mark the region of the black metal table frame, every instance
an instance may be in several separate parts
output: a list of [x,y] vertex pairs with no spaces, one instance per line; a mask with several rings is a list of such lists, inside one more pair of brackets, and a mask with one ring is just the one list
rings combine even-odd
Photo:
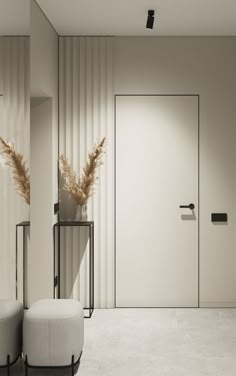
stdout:
[[21,227],[23,228],[23,280],[23,307],[26,308],[25,295],[25,272],[26,268],[25,261],[26,257],[25,256],[26,235],[26,228],[30,227],[30,223],[29,221],[26,221],[16,224],[16,272],[15,270],[16,276],[16,300],[18,300],[18,228]]
[[10,355],[7,355],[7,361],[6,365],[0,365],[0,369],[7,369],[7,375],[10,376],[10,367],[11,367],[17,362],[20,357],[21,359],[21,354],[19,354],[14,361],[11,362],[10,359]]
[[71,364],[62,366],[37,366],[31,365],[28,363],[28,359],[26,354],[24,361],[25,367],[25,376],[28,376],[28,369],[32,368],[33,369],[66,369],[71,368],[72,374],[72,376],[76,375],[75,374],[75,367],[79,367],[82,354],[82,351],[79,357],[75,362],[74,355],[72,355],[71,362]]
[[[60,231],[61,227],[89,227],[89,307],[84,307],[84,311],[88,311],[88,315],[83,316],[86,318],[91,318],[94,310],[94,222],[92,221],[83,222],[73,221],[61,221],[54,224],[53,229],[54,256],[54,299],[56,296],[55,291],[57,286],[58,290],[57,297],[59,300],[61,297],[61,293],[60,289],[61,285],[61,264],[60,260],[61,252],[61,238]],[[56,227],[57,229],[57,276],[56,273],[56,267],[55,263],[56,257]]]

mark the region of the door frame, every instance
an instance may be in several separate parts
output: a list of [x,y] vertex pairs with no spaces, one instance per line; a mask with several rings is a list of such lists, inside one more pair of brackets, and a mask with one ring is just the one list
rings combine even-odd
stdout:
[[[117,191],[116,187],[117,177],[117,125],[116,120],[117,116],[117,97],[141,97],[139,96],[148,97],[197,97],[198,111],[197,115],[198,117],[197,122],[198,126],[197,133],[197,148],[198,152],[197,161],[198,166],[197,169],[197,193],[198,201],[197,205],[198,209],[197,228],[198,233],[197,236],[198,264],[197,266],[198,272],[197,276],[198,280],[198,308],[200,308],[200,94],[171,94],[167,93],[163,94],[155,94],[115,94],[114,97],[114,202],[114,254],[115,252],[114,259],[114,304],[115,308],[123,309],[121,307],[117,307],[117,230],[116,220],[117,218]],[[142,308],[148,308],[146,307],[131,307],[135,309]],[[169,307],[159,307],[157,309],[167,308],[171,308]],[[147,309],[157,308],[158,307],[150,307]],[[180,308],[178,307],[170,307],[173,308]],[[192,307],[184,307],[187,308],[194,308]]]

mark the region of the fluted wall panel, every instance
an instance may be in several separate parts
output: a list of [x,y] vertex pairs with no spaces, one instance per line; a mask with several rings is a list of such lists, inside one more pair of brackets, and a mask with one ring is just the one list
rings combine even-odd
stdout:
[[[113,80],[113,37],[61,37],[59,50],[60,56],[59,60],[60,74],[59,80],[60,86],[59,97],[60,111],[59,148],[60,154],[64,154],[77,172],[80,172],[90,150],[94,143],[106,136],[106,152],[104,156],[104,165],[100,167],[98,173],[99,179],[95,188],[95,195],[90,200],[88,206],[88,220],[94,220],[95,224],[95,307],[114,307],[114,103]],[[62,268],[61,282],[62,296],[80,299],[84,305],[88,305],[88,276],[89,272],[88,243],[88,234],[85,229],[64,229],[61,236]],[[60,178],[60,219],[69,220],[75,217],[75,204],[62,189],[64,183]]]
[[[25,158],[29,161],[30,148],[29,141],[30,132],[29,111],[29,37],[0,37],[0,94],[4,94],[0,99],[0,136],[15,144],[17,150],[24,154]],[[1,157],[0,164],[0,298],[15,298],[15,265],[16,261],[15,252],[15,227],[16,223],[29,219],[29,207],[15,191],[9,167],[4,165],[3,157]],[[19,258],[19,265],[21,263]]]

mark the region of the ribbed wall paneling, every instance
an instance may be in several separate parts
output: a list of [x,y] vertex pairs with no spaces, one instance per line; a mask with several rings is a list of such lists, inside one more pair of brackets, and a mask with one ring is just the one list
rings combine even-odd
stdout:
[[[4,138],[14,143],[18,151],[24,154],[25,158],[29,161],[30,150],[29,139],[30,133],[29,110],[29,37],[0,37],[0,94],[4,94],[0,99],[0,135]],[[0,211],[1,215],[0,222],[0,298],[15,298],[15,224],[29,218],[29,207],[15,191],[12,180],[10,169],[1,163],[0,168]],[[23,257],[19,249],[19,258]]]
[[[74,169],[79,172],[84,163],[93,144],[105,136],[107,140],[106,154],[104,156],[104,164],[98,171],[99,180],[95,189],[95,195],[88,203],[88,219],[95,221],[95,306],[107,308],[114,307],[114,103],[113,80],[113,37],[60,37],[60,128],[59,132],[60,142],[59,146],[60,154],[64,154],[72,164]],[[88,247],[88,234],[85,229],[64,229],[61,236],[62,267],[61,282],[62,296],[80,299],[84,305],[88,305],[88,272],[89,268]],[[75,217],[75,204],[62,190],[62,182],[60,178],[60,219],[69,220]]]

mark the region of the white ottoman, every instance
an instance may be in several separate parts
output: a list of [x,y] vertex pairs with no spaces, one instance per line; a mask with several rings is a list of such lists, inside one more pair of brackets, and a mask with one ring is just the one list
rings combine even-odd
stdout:
[[79,362],[82,352],[84,340],[84,317],[82,305],[77,301],[67,299],[49,300],[44,299],[39,301],[32,305],[30,309],[25,314],[23,326],[23,351],[25,359],[26,373],[28,367],[63,367],[72,366],[72,374],[74,374],[74,365]]
[[17,359],[21,355],[22,349],[22,332],[23,312],[23,308],[22,304],[16,301],[6,300],[0,300],[0,367],[10,367]]

